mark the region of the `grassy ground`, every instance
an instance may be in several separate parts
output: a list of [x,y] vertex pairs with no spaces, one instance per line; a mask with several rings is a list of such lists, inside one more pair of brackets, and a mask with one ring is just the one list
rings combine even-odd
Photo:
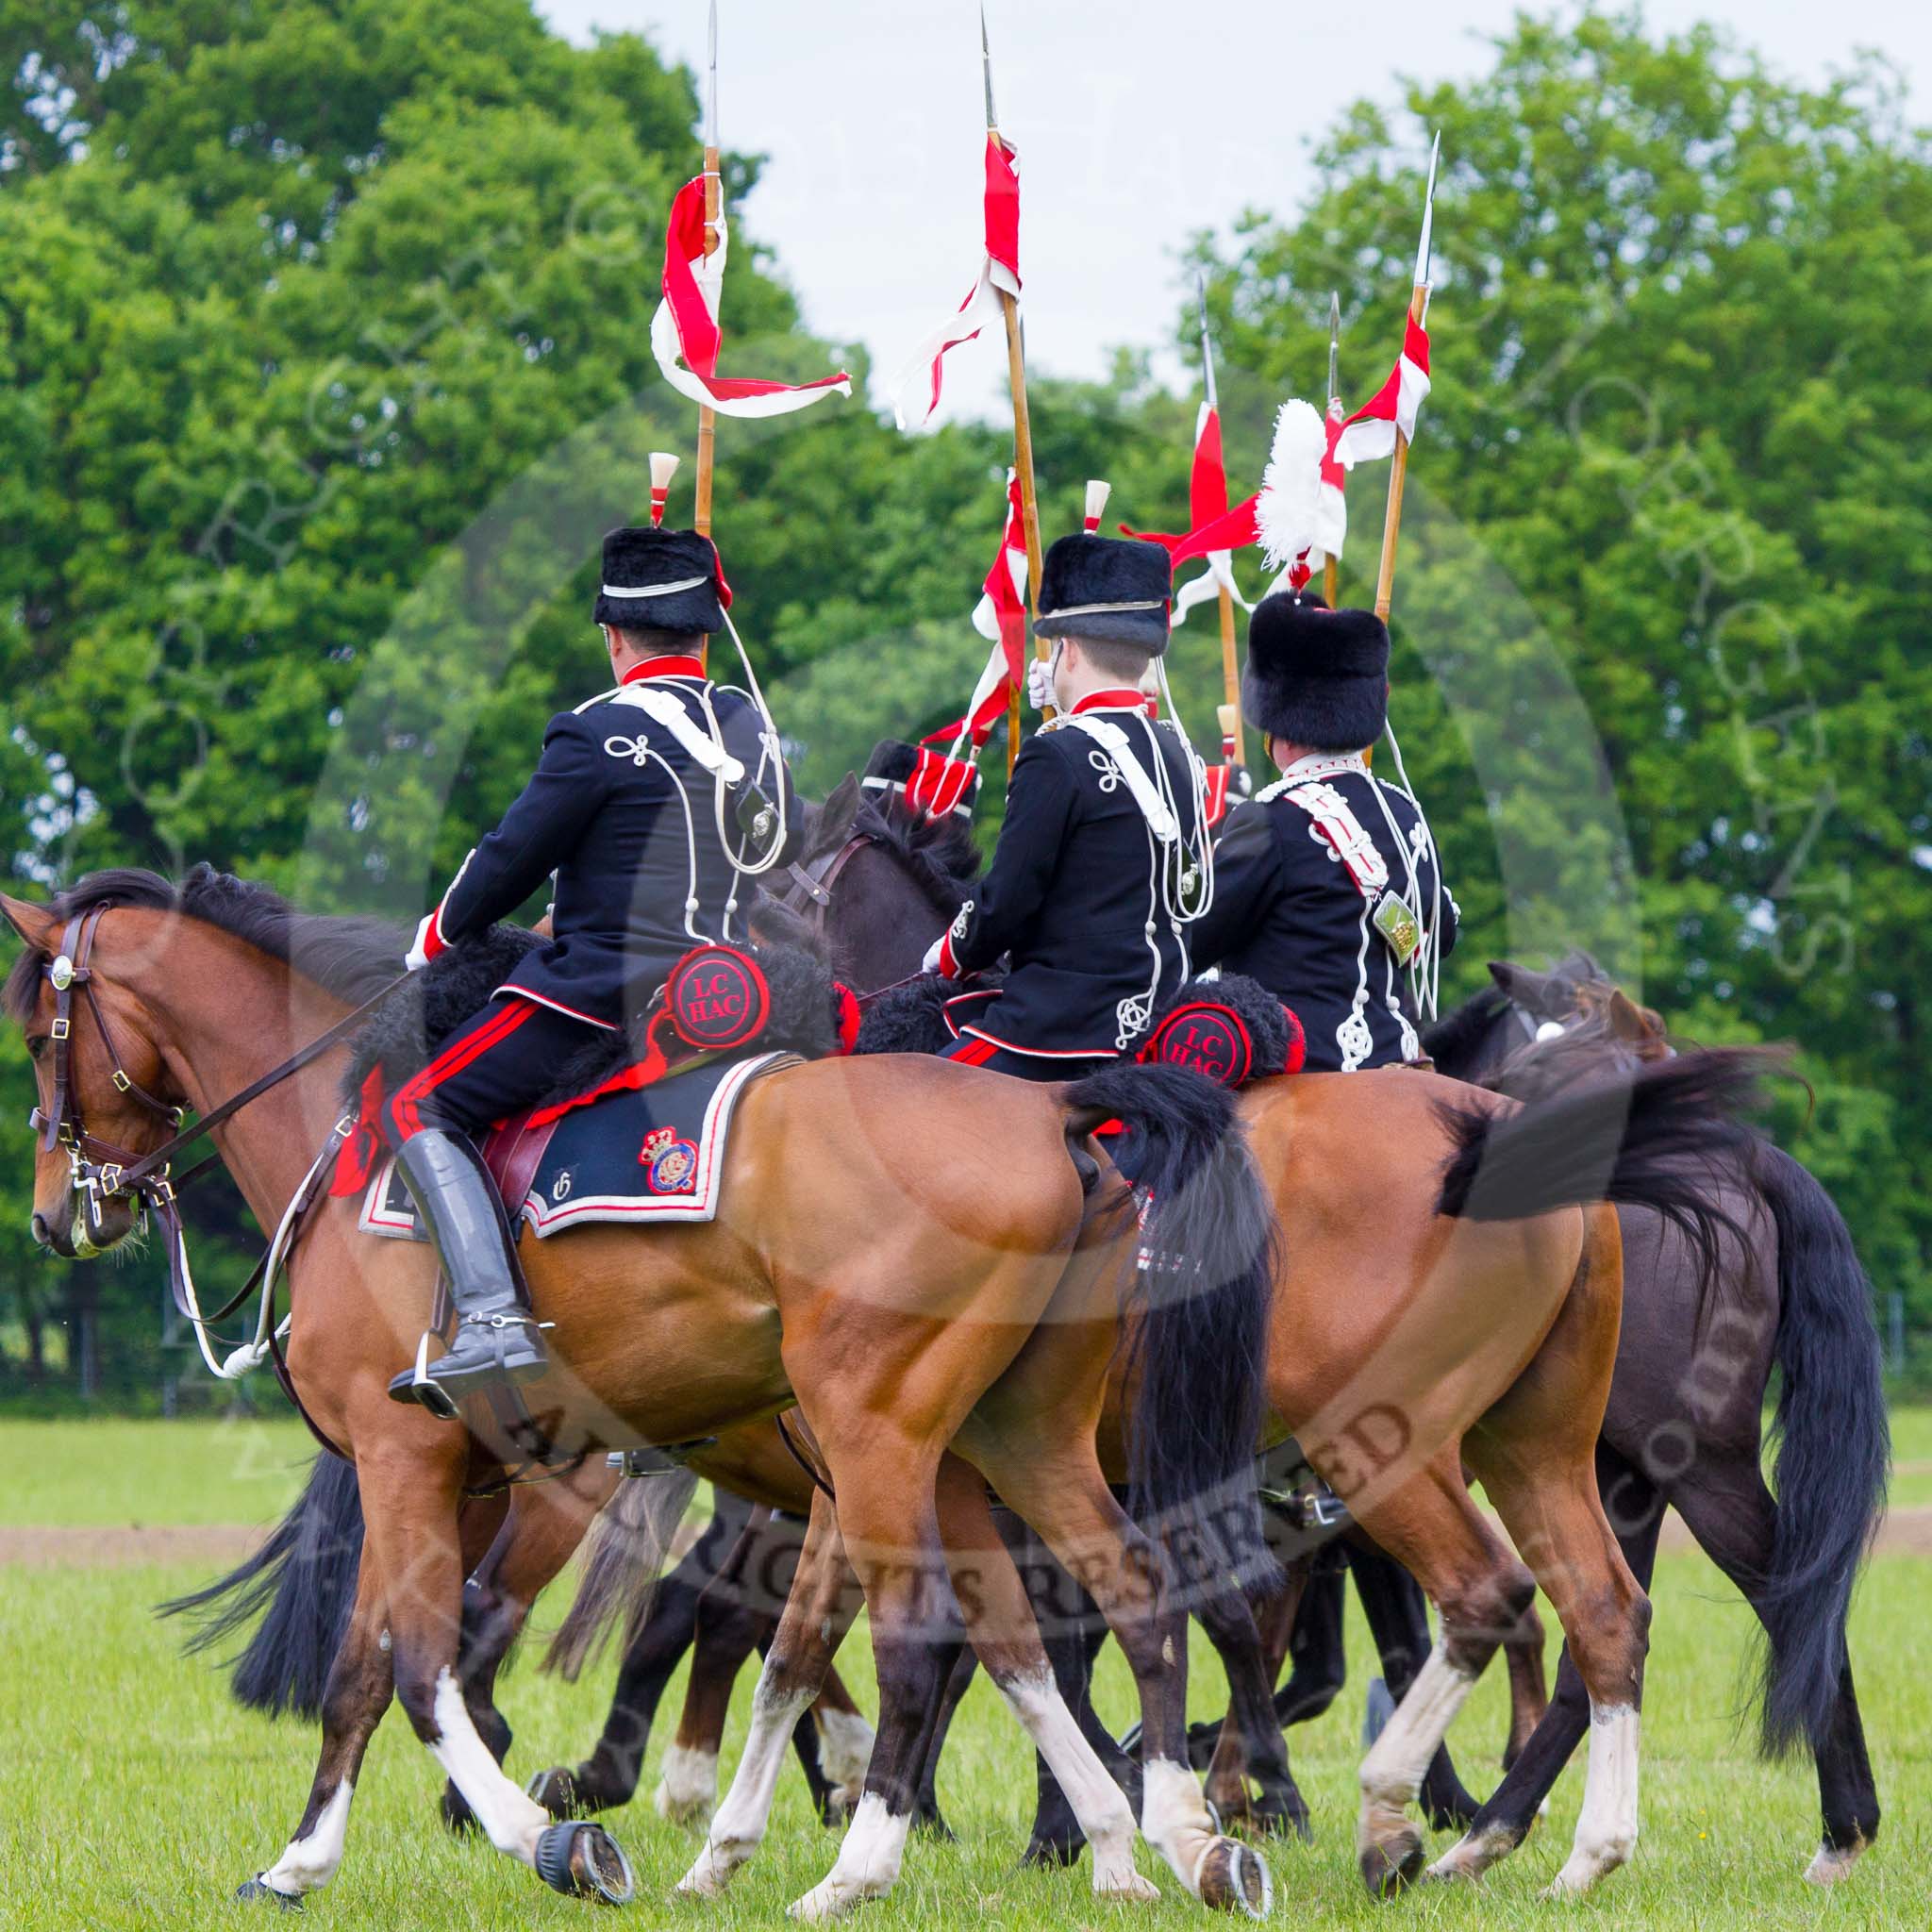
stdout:
[[[1567,1847],[1580,1794],[1580,1766],[1564,1776],[1544,1828],[1482,1889],[1375,1907],[1361,1894],[1349,1852],[1361,1681],[1326,1718],[1291,1735],[1296,1769],[1316,1813],[1317,1844],[1272,1848],[1279,1918],[1299,1924],[1548,1925],[1553,1916],[1675,1928],[1927,1924],[1928,1807],[1932,1807],[1932,1695],[1923,1663],[1932,1638],[1932,1561],[1881,1557],[1864,1583],[1852,1636],[1887,1821],[1880,1842],[1847,1887],[1821,1895],[1797,1878],[1818,1831],[1809,1766],[1761,1767],[1734,1735],[1751,1619],[1703,1559],[1683,1556],[1661,1564],[1645,1721],[1644,1839],[1636,1865],[1582,1906],[1550,1908],[1534,1898]],[[192,1571],[0,1570],[0,1927],[198,1928],[242,1921],[225,1902],[237,1882],[275,1858],[300,1810],[312,1764],[313,1733],[233,1711],[208,1670],[175,1655],[175,1633],[149,1618],[152,1602],[200,1578]],[[940,1927],[991,1913],[1021,1928],[1200,1923],[1170,1880],[1161,1906],[1139,1914],[1094,1904],[1086,1871],[1046,1876],[1018,1870],[1032,1774],[1017,1731],[981,1683],[961,1713],[941,1785],[960,1845],[913,1847],[898,1896],[868,1913],[868,1924]],[[591,1908],[558,1897],[480,1844],[448,1841],[434,1822],[435,1771],[393,1712],[371,1749],[341,1874],[309,1907],[311,1919],[343,1927],[458,1928],[585,1924]],[[234,1523],[275,1514],[300,1440],[272,1429],[251,1448],[243,1434],[148,1424],[116,1442],[137,1466],[125,1491],[148,1513],[118,1514],[107,1491],[84,1498],[94,1523],[174,1520]],[[822,1876],[834,1849],[788,1771],[769,1844],[723,1907],[706,1909],[666,1898],[693,1846],[649,1807],[664,1731],[650,1756],[644,1797],[610,1821],[641,1873],[637,1924],[778,1925],[785,1905]],[[520,1670],[506,1686],[517,1772],[581,1755],[599,1720],[608,1677],[571,1689]],[[1452,1734],[1467,1781],[1487,1790],[1504,1728],[1505,1686],[1492,1671]],[[1128,1690],[1110,1652],[1100,1698],[1109,1717],[1127,1716]],[[1219,1676],[1196,1644],[1196,1712],[1218,1707]],[[871,1708],[869,1659],[857,1641],[841,1659]],[[726,1768],[743,1733],[746,1678],[727,1745]],[[72,1473],[94,1459],[61,1429]],[[0,1447],[17,1472],[24,1444],[7,1431]],[[1349,1629],[1352,1657],[1368,1656],[1358,1617]]]

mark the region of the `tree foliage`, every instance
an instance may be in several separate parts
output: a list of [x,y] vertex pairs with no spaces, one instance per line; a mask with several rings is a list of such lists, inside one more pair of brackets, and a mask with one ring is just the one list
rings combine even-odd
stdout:
[[[1797,1038],[1818,1108],[1784,1124],[1844,1204],[1880,1283],[1928,1300],[1924,927],[1932,901],[1925,609],[1932,553],[1926,390],[1909,372],[1909,324],[1926,312],[1932,170],[1874,70],[1818,93],[1790,88],[1705,31],[1660,41],[1623,15],[1519,23],[1476,81],[1410,93],[1403,116],[1348,108],[1324,142],[1307,207],[1252,213],[1222,254],[1204,249],[1236,478],[1258,474],[1274,404],[1321,386],[1328,289],[1341,293],[1351,400],[1387,370],[1407,293],[1425,130],[1441,127],[1432,394],[1413,466],[1397,593],[1397,724],[1469,918],[1452,990],[1468,991],[1487,958],[1590,943],[1691,1034]],[[639,513],[649,448],[691,449],[690,408],[662,386],[647,346],[664,209],[696,159],[694,83],[635,35],[568,46],[518,0],[447,8],[420,0],[21,0],[0,26],[0,801],[12,876],[28,889],[107,863],[218,861],[316,905],[415,914],[522,780],[549,711],[590,689],[599,663],[587,615],[600,530]],[[808,782],[824,787],[883,735],[915,736],[958,714],[984,647],[964,625],[1001,522],[1008,434],[985,425],[907,439],[856,401],[721,435],[717,525],[741,621]],[[1107,383],[1034,383],[1045,529],[1073,528],[1088,475],[1113,481],[1112,512],[1140,527],[1181,527],[1193,408],[1124,356]],[[127,1385],[152,1376],[153,1273],[27,1269],[25,1138],[0,1194],[0,1264],[34,1310],[70,1293],[119,1314],[111,1357]],[[724,310],[727,366],[796,376],[831,367],[767,255],[737,229]],[[1184,714],[1209,740],[1219,648],[1204,612],[1172,653]],[[1349,591],[1372,581],[1384,470],[1356,478]],[[0,1051],[8,1105],[25,1108],[25,1066],[10,1032]],[[733,201],[757,178],[755,158],[729,158]]]

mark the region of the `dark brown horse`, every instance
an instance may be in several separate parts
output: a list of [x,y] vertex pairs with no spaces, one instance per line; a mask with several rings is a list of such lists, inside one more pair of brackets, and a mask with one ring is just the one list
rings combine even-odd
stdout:
[[[937,1701],[924,1607],[963,1564],[981,1660],[1081,1806],[1102,1892],[1151,1897],[1132,1860],[1133,1817],[1059,1703],[1014,1570],[986,1515],[988,1480],[1091,1581],[1141,1685],[1150,1766],[1185,1766],[1184,1627],[1146,1539],[1110,1496],[1092,1441],[1127,1294],[1136,1298],[1136,1491],[1150,1514],[1239,1475],[1258,1428],[1266,1214],[1225,1101],[1171,1070],[1126,1070],[1047,1091],[931,1061],[874,1059],[795,1064],[746,1090],[725,1174],[729,1216],[670,1231],[585,1227],[532,1248],[527,1273],[558,1367],[530,1396],[552,1438],[586,1448],[694,1440],[799,1404],[841,1498],[840,1535],[863,1581],[879,1670],[881,1727],[855,1822],[832,1874],[799,1907],[823,1917],[891,1890],[910,1815],[928,1713]],[[351,1205],[332,1201],[315,1212],[290,1266],[292,1382],[314,1424],[354,1460],[365,1530],[354,1606],[328,1674],[318,1774],[295,1836],[249,1893],[291,1898],[328,1881],[341,1860],[353,1786],[369,1739],[392,1695],[498,1849],[534,1866],[556,1889],[628,1896],[628,1864],[599,1827],[559,1824],[508,1781],[476,1728],[458,1674],[464,1493],[501,1461],[465,1434],[387,1400],[386,1380],[432,1317],[433,1268],[419,1248],[358,1236]],[[400,964],[399,936],[292,913],[271,894],[201,871],[178,888],[143,873],[98,874],[47,907],[4,902],[27,949],[8,986],[58,1128],[37,1161],[34,1228],[58,1253],[126,1237],[111,1174],[77,1199],[72,1145],[144,1157],[169,1135],[156,1106],[208,1113],[319,1039]],[[215,1142],[260,1224],[273,1227],[306,1183],[337,1113],[341,1054],[315,1060],[222,1123]],[[1246,1848],[1217,1835],[1191,1777],[1179,1776],[1147,1807],[1148,1835],[1189,1890],[1214,1904],[1257,1907],[1266,1879]],[[1157,1194],[1146,1229],[1088,1138],[1108,1118],[1127,1123]],[[89,991],[78,1024],[54,1027],[76,974]]]
[[[1822,1885],[1841,1878],[1878,1830],[1879,1810],[1844,1635],[1853,1585],[1884,1504],[1890,1444],[1870,1286],[1837,1206],[1801,1163],[1766,1142],[1721,1158],[1707,1181],[1724,1217],[1715,1275],[1678,1225],[1638,1205],[1619,1209],[1625,1260],[1625,1314],[1596,1462],[1602,1495],[1634,1574],[1648,1581],[1667,1506],[1752,1605],[1765,1629],[1761,1746],[1773,1757],[1801,1745],[1816,1757],[1824,1837],[1806,1876]],[[1548,974],[1507,964],[1491,968],[1497,985],[1444,1020],[1427,1041],[1444,1070],[1532,1101],[1673,1051],[1660,1018],[1632,1004],[1587,955],[1574,954]],[[1521,1837],[1589,1724],[1588,1703],[1566,1655],[1550,1712],[1442,1870],[1474,1872]],[[1774,1367],[1778,1371],[1776,1497],[1763,1480],[1763,1415]]]

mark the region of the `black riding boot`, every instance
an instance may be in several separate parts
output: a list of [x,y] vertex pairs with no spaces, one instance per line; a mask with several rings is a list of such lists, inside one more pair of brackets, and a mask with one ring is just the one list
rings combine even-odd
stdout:
[[389,1393],[399,1402],[417,1402],[443,1420],[456,1420],[460,1401],[495,1384],[531,1381],[548,1372],[547,1354],[530,1307],[508,1216],[479,1151],[464,1134],[430,1127],[408,1138],[398,1150],[396,1164],[423,1219],[450,1284],[459,1321],[454,1342],[438,1359],[412,1367],[391,1380]]

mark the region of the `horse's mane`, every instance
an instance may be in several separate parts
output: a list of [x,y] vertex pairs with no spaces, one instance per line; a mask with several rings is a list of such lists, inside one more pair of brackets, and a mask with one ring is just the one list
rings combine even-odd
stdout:
[[1489,985],[1425,1029],[1422,1037],[1424,1055],[1439,1062],[1454,1062],[1461,1054],[1477,1046],[1507,1002],[1505,994],[1496,987]]
[[[289,965],[331,994],[359,1005],[401,973],[407,941],[400,928],[374,917],[304,914],[295,910],[272,889],[225,874],[203,862],[194,866],[178,883],[141,868],[113,868],[92,873],[56,894],[46,908],[58,921],[68,922],[96,908],[125,907],[178,913],[203,922]],[[0,995],[8,1012],[23,1022],[33,1012],[47,955],[30,946],[14,961]]]
[[881,811],[869,801],[859,807],[852,829],[885,846],[937,909],[950,919],[981,871],[982,857],[969,822],[951,812],[935,821],[899,807]]

